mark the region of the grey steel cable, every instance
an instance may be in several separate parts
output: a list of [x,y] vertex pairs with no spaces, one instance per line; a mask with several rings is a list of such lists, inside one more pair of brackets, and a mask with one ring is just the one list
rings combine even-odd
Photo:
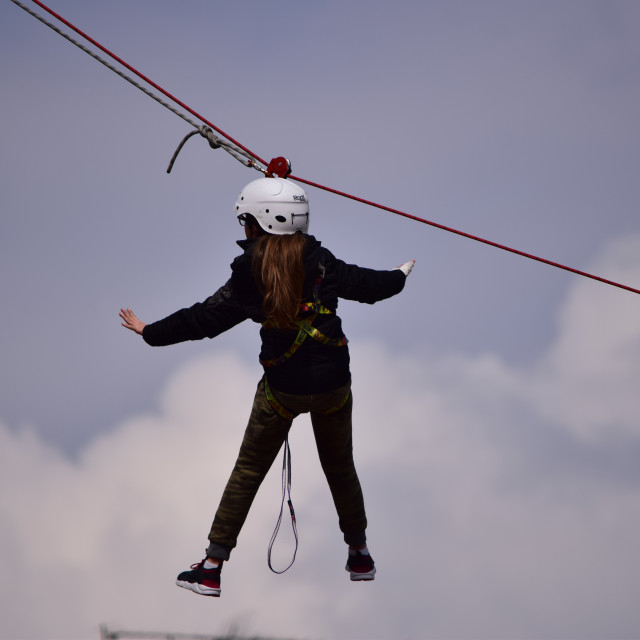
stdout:
[[[253,156],[245,151],[226,141],[214,135],[213,131],[208,127],[202,127],[164,100],[94,52],[58,27],[41,16],[18,0],[10,0],[15,4],[76,46],[109,69],[176,115],[183,119],[195,129],[194,133],[198,133],[209,140],[211,148],[222,148],[237,160],[246,166],[254,168],[264,173],[264,169],[258,166]],[[170,166],[175,162],[175,153]]]

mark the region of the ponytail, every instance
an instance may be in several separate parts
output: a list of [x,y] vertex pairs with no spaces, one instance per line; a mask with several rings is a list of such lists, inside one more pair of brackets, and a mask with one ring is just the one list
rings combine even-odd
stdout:
[[263,298],[262,311],[267,320],[275,327],[281,329],[296,328],[296,320],[302,298],[302,291],[305,276],[303,254],[307,238],[299,230],[293,234],[281,235],[264,234],[258,238],[252,260],[252,272]]

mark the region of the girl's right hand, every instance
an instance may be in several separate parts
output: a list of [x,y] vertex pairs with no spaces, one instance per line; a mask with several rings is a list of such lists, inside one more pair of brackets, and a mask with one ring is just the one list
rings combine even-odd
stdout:
[[135,314],[131,309],[127,309],[121,308],[119,315],[123,319],[122,326],[138,334],[138,335],[142,335],[144,327],[147,325],[140,320],[139,320]]

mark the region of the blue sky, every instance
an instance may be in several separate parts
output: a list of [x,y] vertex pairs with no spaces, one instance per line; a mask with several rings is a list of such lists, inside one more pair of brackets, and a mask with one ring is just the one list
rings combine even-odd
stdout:
[[[7,1],[0,8],[2,103],[0,290],[2,297],[0,416],[1,531],[0,568],[17,579],[0,581],[0,638],[94,638],[99,624],[218,634],[237,622],[245,632],[309,638],[481,638],[634,637],[640,632],[635,596],[638,586],[640,403],[640,297],[310,188],[311,232],[345,261],[382,269],[417,259],[403,295],[371,307],[344,301],[340,308],[353,354],[357,461],[365,491],[379,580],[361,590],[346,579],[341,539],[304,419],[293,436],[294,494],[302,539],[298,563],[283,577],[270,575],[264,558],[279,499],[277,470],[268,477],[225,578],[221,602],[185,597],[172,585],[175,573],[200,559],[211,517],[236,453],[259,372],[257,328],[247,323],[213,341],[152,350],[119,326],[118,310],[124,304],[148,322],[203,299],[225,281],[241,232],[232,212],[236,194],[256,174],[195,137],[184,148],[170,176],[165,167],[189,126]],[[57,0],[51,7],[265,159],[285,154],[299,176],[639,288],[640,12],[635,2],[280,2],[92,3]],[[55,586],[46,602],[32,589],[44,570]],[[146,575],[150,586],[135,603]],[[24,621],[26,608],[40,612]]]

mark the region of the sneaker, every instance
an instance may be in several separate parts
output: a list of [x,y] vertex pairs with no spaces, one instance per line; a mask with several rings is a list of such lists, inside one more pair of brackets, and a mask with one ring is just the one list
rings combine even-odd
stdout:
[[191,570],[185,571],[179,574],[176,581],[177,585],[183,588],[188,589],[198,594],[215,597],[219,597],[221,590],[220,584],[221,580],[220,573],[221,575],[222,561],[217,568],[209,569],[204,568],[205,559],[200,562],[191,566]]
[[360,553],[357,550],[355,554],[349,553],[347,563],[345,569],[350,572],[350,581],[369,581],[374,580],[376,571],[374,561],[370,555]]

